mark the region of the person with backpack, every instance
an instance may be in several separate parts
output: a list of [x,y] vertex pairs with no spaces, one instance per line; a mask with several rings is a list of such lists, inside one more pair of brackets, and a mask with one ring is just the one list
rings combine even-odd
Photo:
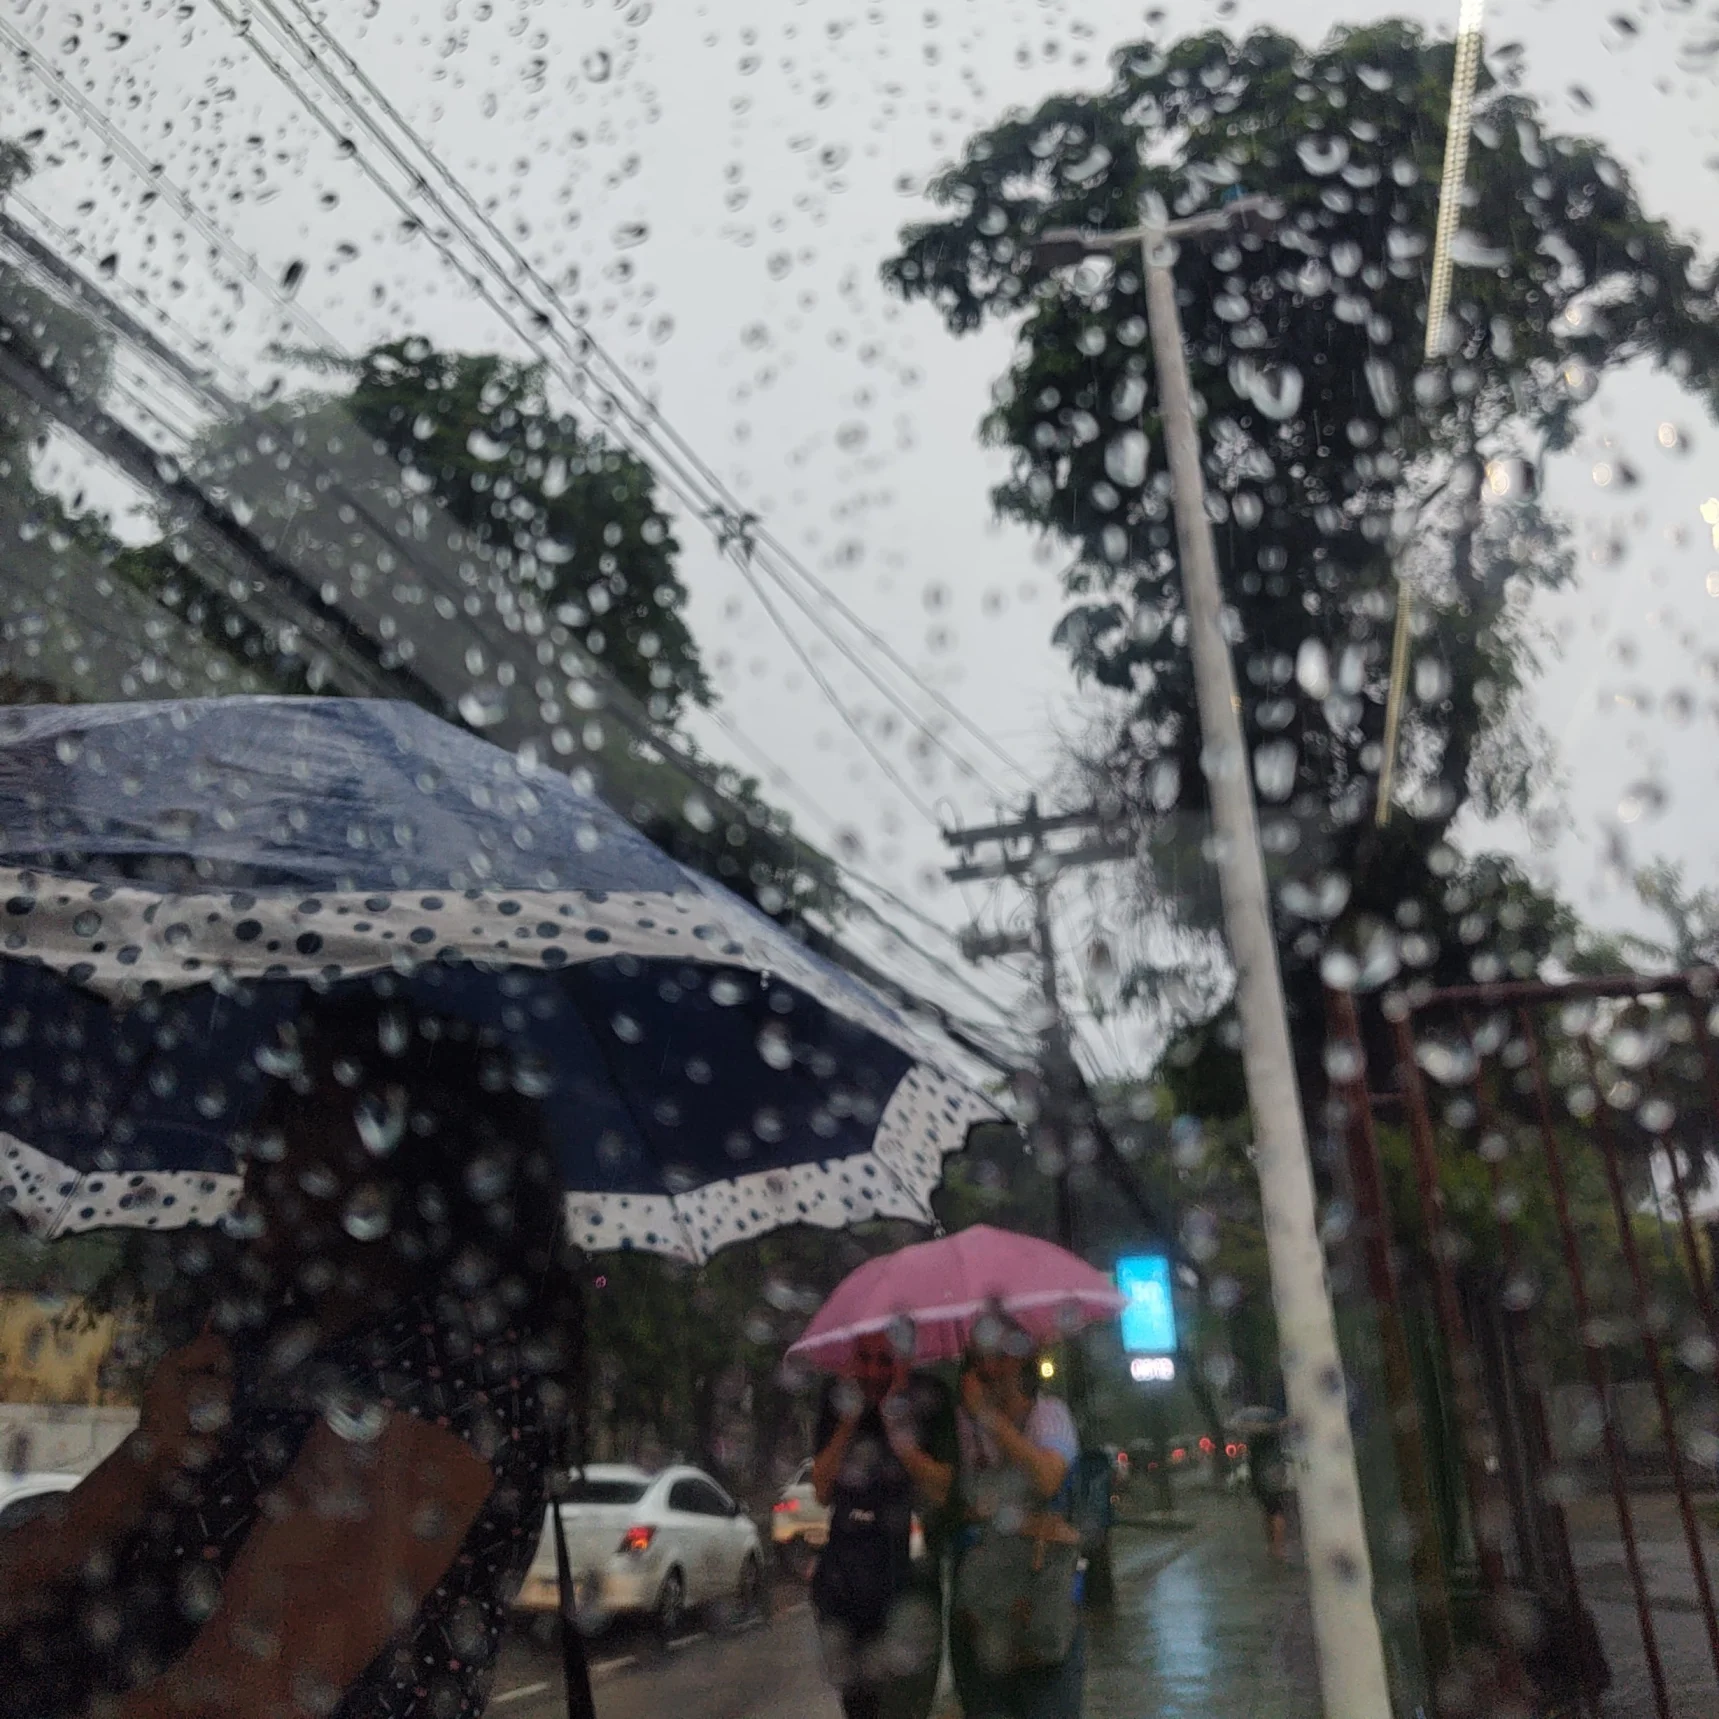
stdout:
[[[890,1334],[878,1331],[858,1338],[848,1371],[827,1390],[817,1425],[812,1479],[815,1495],[830,1511],[829,1536],[813,1578],[811,1596],[829,1673],[840,1693],[845,1719],[926,1719],[935,1694],[942,1649],[942,1516],[952,1491],[957,1453],[953,1403],[945,1386],[927,1374],[913,1372]],[[912,1533],[916,1512],[922,1521],[925,1556],[913,1558]]]
[[965,1522],[958,1535],[949,1635],[952,1668],[965,1719],[1078,1719],[1083,1698],[1085,1651],[1081,1614],[1084,1561],[1073,1493],[1080,1452],[1075,1422],[1065,1402],[1042,1393],[1036,1347],[1027,1333],[1000,1311],[981,1316],[962,1367],[959,1411],[960,1502]]

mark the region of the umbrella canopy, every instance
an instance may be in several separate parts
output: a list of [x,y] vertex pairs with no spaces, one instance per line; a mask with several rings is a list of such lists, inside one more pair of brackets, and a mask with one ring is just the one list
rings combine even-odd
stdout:
[[114,1225],[169,1227],[217,1220],[239,1192],[229,1141],[262,1100],[269,1044],[313,997],[360,986],[434,1013],[466,1017],[509,1047],[516,1086],[541,1100],[562,1167],[569,1237],[584,1248],[637,1247],[698,1261],[726,1243],[796,1221],[836,1228],[878,1215],[928,1220],[928,1198],[973,1123],[998,1115],[901,1012],[728,891],[676,863],[565,776],[504,752],[407,704],[335,699],[236,698],[137,705],[15,708],[0,717],[0,1198],[46,1235]]
[[888,1330],[904,1317],[913,1323],[915,1360],[950,1360],[963,1352],[976,1321],[988,1310],[1000,1308],[1038,1342],[1053,1342],[1120,1312],[1126,1301],[1107,1276],[1063,1248],[1029,1236],[978,1225],[869,1260],[840,1283],[789,1350],[790,1357],[820,1368],[837,1369],[846,1364],[859,1337]]

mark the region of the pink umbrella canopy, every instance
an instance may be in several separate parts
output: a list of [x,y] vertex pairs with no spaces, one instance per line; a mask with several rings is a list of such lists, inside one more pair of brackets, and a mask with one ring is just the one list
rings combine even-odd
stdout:
[[838,1285],[787,1353],[793,1360],[834,1371],[846,1364],[859,1337],[892,1329],[903,1318],[913,1323],[915,1361],[926,1362],[956,1358],[963,1350],[979,1316],[997,1306],[1039,1342],[1053,1342],[1120,1312],[1126,1301],[1107,1276],[1064,1249],[1030,1236],[978,1225],[865,1262]]

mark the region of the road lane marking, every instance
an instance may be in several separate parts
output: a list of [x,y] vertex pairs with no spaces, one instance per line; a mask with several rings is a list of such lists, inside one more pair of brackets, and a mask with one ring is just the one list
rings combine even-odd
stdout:
[[710,1632],[701,1630],[668,1641],[667,1646],[670,1651],[676,1651],[694,1642],[707,1638]]
[[593,1676],[601,1675],[616,1671],[636,1663],[637,1659],[635,1655],[622,1655],[597,1663],[590,1668]]
[[499,1705],[547,1691],[551,1687],[547,1681],[539,1681],[499,1693],[492,1699],[492,1705]]

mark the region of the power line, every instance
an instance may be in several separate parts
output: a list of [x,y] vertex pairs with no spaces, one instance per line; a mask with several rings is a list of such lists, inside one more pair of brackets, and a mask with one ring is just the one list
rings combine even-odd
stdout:
[[[757,594],[754,561],[780,586],[847,659],[963,769],[983,780],[829,625],[824,614],[790,583],[790,575],[802,581],[927,697],[1023,779],[1030,775],[948,698],[922,678],[881,634],[867,625],[829,585],[815,576],[741,504],[709,465],[566,305],[560,294],[483,209],[454,173],[325,26],[298,0],[288,0],[364,90],[519,271],[575,329],[579,351],[570,346],[546,311],[525,304],[532,318],[652,448],[658,461],[679,464],[683,483],[710,493],[694,506]],[[362,126],[486,267],[525,303],[517,285],[441,194],[364,107],[271,0],[255,2],[328,91]],[[214,5],[290,93],[335,135],[341,136],[248,27],[220,0]],[[412,211],[355,150],[362,171],[410,217]],[[871,752],[871,746],[825,682],[824,693]],[[594,373],[589,358],[596,357],[613,375],[610,383]],[[772,612],[773,625],[794,644],[780,616]],[[776,568],[756,553],[765,547],[782,565]],[[538,342],[509,323],[540,352]],[[633,400],[630,408],[615,390]]]
[[[445,218],[493,276],[499,276],[537,325],[550,334],[582,380],[594,384],[603,400],[650,450],[629,449],[657,468],[660,481],[714,533],[720,551],[737,566],[790,646],[806,661],[803,646],[759,588],[752,564],[753,560],[830,639],[837,649],[965,772],[984,780],[968,761],[960,756],[842,639],[830,629],[815,605],[794,589],[782,570],[757,553],[758,544],[751,534],[757,520],[742,511],[705,465],[616,364],[575,321],[580,346],[597,353],[618,375],[620,385],[642,403],[646,418],[642,420],[566,341],[547,314],[523,299],[498,263],[395,144],[277,12],[270,8],[270,14],[342,105],[352,112]],[[2,18],[0,29],[12,42],[22,61],[89,124],[127,165],[154,188],[225,257],[241,277],[257,287],[316,340],[322,349],[344,356],[342,345],[307,311],[262,272],[256,262],[99,111],[31,48]],[[399,192],[351,142],[257,39],[247,20],[239,18],[219,0],[215,7],[282,85],[359,164],[362,171],[429,240],[443,258],[524,344],[552,363],[535,334],[520,323],[453,253],[445,239],[419,218]],[[424,155],[477,214],[484,225],[563,314],[568,314],[559,297],[475,204],[450,171],[378,92],[379,99]],[[894,768],[886,764],[856,717],[845,707],[826,677],[807,663],[808,670],[838,715],[894,785],[923,816],[928,808]],[[830,589],[814,578],[772,537],[765,546],[862,630],[869,632]],[[998,750],[962,712],[907,669],[908,678],[964,726]],[[691,455],[696,471],[690,478],[675,451],[664,446],[652,426],[658,425]],[[719,492],[715,502],[698,493],[699,477]],[[868,635],[898,663],[902,661],[878,634]],[[610,422],[624,446],[629,440]]]
[[[469,192],[454,173],[322,21],[314,16],[305,0],[287,0],[328,45],[348,73],[435,170],[512,261],[574,327],[588,351],[609,368],[619,386],[631,396],[717,495],[725,501],[731,519],[749,517],[727,485],[565,302],[556,286],[544,277]],[[759,520],[753,540],[768,545],[790,569],[931,700],[1008,768],[1030,782],[1030,774],[954,703],[923,679],[883,635],[864,622],[829,585],[815,576]],[[282,19],[273,0],[256,0],[281,27],[298,39]]]
[[[242,251],[234,240],[205,216],[189,197],[146,160],[124,135],[45,63],[20,41],[3,19],[0,24],[29,69],[34,70],[55,92],[75,108],[81,118],[101,135],[118,156],[136,172],[163,193],[170,206],[207,238],[214,249],[227,257],[244,279],[256,286],[282,309],[294,317],[329,350],[339,353],[341,349],[334,337],[264,274],[250,255]],[[634,713],[619,711],[611,700],[610,710],[622,720],[622,725],[665,753],[694,780],[721,799],[727,799],[727,792],[718,784],[713,782],[678,748],[665,742],[660,732],[651,725],[628,720]],[[869,903],[857,899],[853,902],[906,946],[910,947],[945,977],[959,984],[980,1001],[991,1004],[994,1000],[977,988],[957,970],[913,944],[895,927],[882,917]],[[196,396],[213,405],[218,411],[232,412],[235,402],[215,389],[205,378],[198,377],[176,354],[171,354],[171,368]],[[885,886],[865,877],[843,862],[836,860],[837,870],[846,873],[856,884],[892,902],[944,937],[952,937],[947,928],[913,908]],[[857,735],[878,765],[921,814],[936,823],[936,815],[878,751],[861,729],[850,721]],[[788,630],[766,595],[754,584],[754,588],[778,628],[794,647],[808,670],[834,705],[841,707],[827,681],[806,654],[802,645]],[[516,334],[541,353],[536,341],[529,335],[480,283],[472,282],[474,288]],[[170,426],[128,387],[123,390],[131,400],[159,424],[184,440],[189,434],[183,426]],[[303,95],[285,74],[284,69],[258,49],[259,55],[281,81],[302,101]],[[127,292],[158,315],[163,315],[140,289],[129,287]],[[360,509],[369,527],[388,540],[387,530],[364,509]],[[745,572],[747,544],[731,545],[730,550]],[[918,721],[917,714],[901,704],[893,690],[872,678],[913,720]],[[669,484],[688,506],[697,509],[698,499],[688,495],[676,483]],[[446,260],[458,268],[458,262],[431,232],[430,237]],[[146,347],[158,358],[169,351],[151,336]],[[31,205],[23,204],[48,227],[56,231],[56,224]],[[972,727],[961,714],[938,695],[936,700],[950,710],[965,726]],[[134,322],[123,330],[134,339],[145,332]],[[831,598],[833,603],[846,609],[820,582],[812,580],[813,585]],[[377,181],[373,172],[370,176],[400,206],[399,199],[392,189]],[[88,290],[111,313],[117,309],[101,295]],[[865,667],[837,640],[833,640],[858,666]],[[971,770],[971,766],[956,754],[950,754],[963,769]],[[772,543],[771,547],[786,560],[792,559],[780,546]],[[204,345],[179,327],[180,334],[198,346]],[[15,239],[22,234],[13,222],[8,224]],[[781,574],[772,570],[772,577],[787,589]],[[802,608],[806,608],[806,599],[790,590]],[[326,127],[329,123],[319,110],[311,109]],[[220,8],[236,28],[241,26],[224,9]],[[610,391],[603,388],[604,394],[619,407]],[[582,373],[589,375],[588,367],[580,365]],[[928,735],[936,741],[935,731],[928,730]],[[172,327],[171,318],[162,317]],[[469,236],[461,234],[477,247]],[[600,379],[592,377],[598,384],[602,388]],[[577,356],[570,354],[577,365]]]
[[[117,309],[106,295],[81,278],[16,223],[0,215],[0,233],[50,285],[73,294],[77,302],[168,370],[195,400],[216,412],[233,412],[236,403],[220,394],[147,328]],[[727,790],[698,761],[672,744],[631,705],[631,696],[618,684],[608,687],[608,708],[628,731],[656,747],[719,802],[728,798]],[[989,1006],[995,1002],[957,969],[912,942],[861,896],[851,894],[847,901],[943,976]],[[832,856],[836,868],[855,886],[887,900],[941,936],[954,942],[953,933],[882,884]],[[314,474],[332,478],[334,493],[357,508],[366,526],[385,542],[391,537],[386,525],[332,473],[310,459]],[[116,377],[115,383],[132,403],[183,440],[189,432],[167,424],[129,384]],[[711,712],[716,721],[741,744],[771,762],[722,712]],[[833,821],[790,779],[789,786],[833,828]],[[139,289],[131,292],[151,312],[156,307]]]
[[37,52],[6,18],[0,16],[0,36],[9,42],[25,67],[47,85],[57,97],[91,127],[124,162],[238,270],[242,278],[259,289],[304,328],[318,344],[334,352],[340,349],[332,334],[307,311],[264,274],[256,260],[210,218],[115,127],[105,114]]

